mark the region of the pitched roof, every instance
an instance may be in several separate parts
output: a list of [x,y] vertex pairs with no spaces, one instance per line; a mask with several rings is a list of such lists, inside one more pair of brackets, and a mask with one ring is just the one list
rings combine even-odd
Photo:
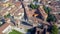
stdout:
[[26,12],[28,17],[32,17],[35,11],[35,10],[26,9]]
[[15,2],[14,4],[17,6],[15,7],[19,7],[21,4],[21,2]]
[[43,8],[43,6],[41,6],[38,8],[40,12],[43,17],[43,18],[47,18],[48,15],[46,14]]
[[3,24],[0,28],[0,32],[1,34],[3,30],[7,27],[8,27],[9,23],[7,23]]
[[21,16],[17,14],[21,13],[25,13],[24,12],[23,8],[19,9],[14,13],[14,16]]

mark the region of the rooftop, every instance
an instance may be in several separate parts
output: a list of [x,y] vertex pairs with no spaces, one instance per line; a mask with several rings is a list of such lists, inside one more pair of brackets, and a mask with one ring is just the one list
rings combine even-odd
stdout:
[[41,6],[38,8],[40,12],[44,19],[47,18],[48,15],[46,14],[43,8],[43,6]]
[[3,30],[7,27],[8,27],[9,23],[6,23],[0,27],[0,34],[1,34]]

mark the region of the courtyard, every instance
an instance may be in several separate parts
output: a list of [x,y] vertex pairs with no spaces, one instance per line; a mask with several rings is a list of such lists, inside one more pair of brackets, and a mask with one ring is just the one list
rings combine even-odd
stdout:
[[20,32],[13,29],[10,33],[9,31],[9,34],[24,34]]

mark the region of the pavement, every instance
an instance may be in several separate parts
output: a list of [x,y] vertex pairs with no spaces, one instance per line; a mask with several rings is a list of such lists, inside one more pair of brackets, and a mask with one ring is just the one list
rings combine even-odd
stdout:
[[16,28],[18,27],[14,27],[12,28],[20,32],[25,33],[27,33],[23,30],[25,29]]

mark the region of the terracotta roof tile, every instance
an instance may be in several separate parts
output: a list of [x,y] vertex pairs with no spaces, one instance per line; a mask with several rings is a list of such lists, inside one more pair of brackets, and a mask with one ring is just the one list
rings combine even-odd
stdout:
[[17,14],[21,13],[24,13],[24,11],[22,7],[21,9],[17,10],[14,14],[14,16],[20,16]]
[[0,28],[0,33],[2,33],[2,32],[9,24],[10,23],[7,23],[3,24]]
[[15,2],[16,7],[19,7],[21,4],[21,2]]
[[27,15],[28,17],[32,17],[35,11],[36,10],[28,10],[30,9],[26,10]]

